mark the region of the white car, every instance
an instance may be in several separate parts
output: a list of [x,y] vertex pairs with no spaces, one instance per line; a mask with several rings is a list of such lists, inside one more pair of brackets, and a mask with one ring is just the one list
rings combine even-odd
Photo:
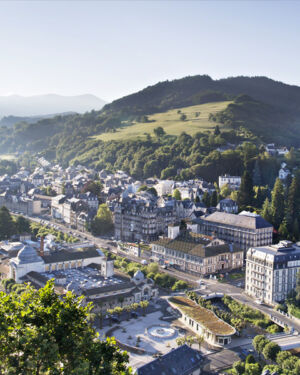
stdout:
[[259,305],[262,305],[264,303],[260,300],[258,299],[257,298],[254,302]]

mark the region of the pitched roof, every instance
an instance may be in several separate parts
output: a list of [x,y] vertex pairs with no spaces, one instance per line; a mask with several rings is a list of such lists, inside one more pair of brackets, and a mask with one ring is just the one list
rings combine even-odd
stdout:
[[229,213],[221,212],[215,212],[200,220],[208,222],[216,223],[234,226],[250,229],[271,228],[273,226],[260,216],[258,215],[253,216],[243,215],[238,215]]
[[136,374],[139,375],[186,375],[190,374],[195,370],[199,368],[202,361],[202,356],[195,350],[185,344],[156,359],[144,365],[137,369]]
[[230,252],[237,252],[241,251],[239,247],[230,244],[210,245],[211,241],[213,241],[213,238],[209,236],[201,235],[192,232],[188,232],[184,235],[180,235],[174,239],[164,238],[154,242],[153,244],[156,244],[164,247],[168,249],[190,254],[191,255],[198,256],[203,258],[210,257]]
[[79,260],[97,257],[102,257],[96,249],[88,249],[84,251],[82,251],[70,252],[65,250],[61,250],[50,254],[48,255],[43,255],[42,257],[45,263],[51,263],[62,262],[66,261]]

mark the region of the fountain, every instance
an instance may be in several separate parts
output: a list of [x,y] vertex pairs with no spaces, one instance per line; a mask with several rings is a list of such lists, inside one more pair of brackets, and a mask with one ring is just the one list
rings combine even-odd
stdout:
[[155,325],[148,327],[146,330],[146,332],[150,338],[155,339],[160,341],[168,339],[172,339],[177,336],[177,330],[173,328],[169,325]]

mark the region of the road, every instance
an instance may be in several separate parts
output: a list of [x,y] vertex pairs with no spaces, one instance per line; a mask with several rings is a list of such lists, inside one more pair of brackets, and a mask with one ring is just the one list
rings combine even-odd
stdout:
[[[296,331],[300,332],[300,322],[289,317],[284,316],[270,307],[265,305],[257,305],[253,300],[253,299],[246,295],[243,289],[228,283],[221,283],[216,280],[210,279],[204,279],[205,287],[202,294],[207,294],[213,292],[217,292],[227,294],[239,302],[247,305],[255,309],[257,309],[271,316],[275,317],[288,326],[293,327]],[[110,239],[95,237],[89,233],[84,232],[84,233],[61,224],[47,220],[34,217],[27,217],[28,219],[39,223],[43,220],[43,223],[49,225],[53,225],[63,232],[77,237],[83,239],[93,242],[97,247],[108,248],[113,252],[117,252],[117,248],[111,245],[111,241]],[[196,287],[199,277],[181,272],[173,268],[171,269],[162,269],[162,271],[195,285]],[[142,259],[123,254],[123,256],[132,261],[141,263]]]

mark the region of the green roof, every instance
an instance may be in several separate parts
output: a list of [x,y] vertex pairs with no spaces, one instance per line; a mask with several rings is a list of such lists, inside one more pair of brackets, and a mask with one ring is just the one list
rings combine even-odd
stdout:
[[191,300],[185,297],[179,296],[169,298],[170,303],[174,305],[183,313],[188,316],[199,324],[204,328],[214,334],[219,336],[224,335],[233,335],[236,331],[234,327],[233,327],[216,316],[212,311],[200,306]]

